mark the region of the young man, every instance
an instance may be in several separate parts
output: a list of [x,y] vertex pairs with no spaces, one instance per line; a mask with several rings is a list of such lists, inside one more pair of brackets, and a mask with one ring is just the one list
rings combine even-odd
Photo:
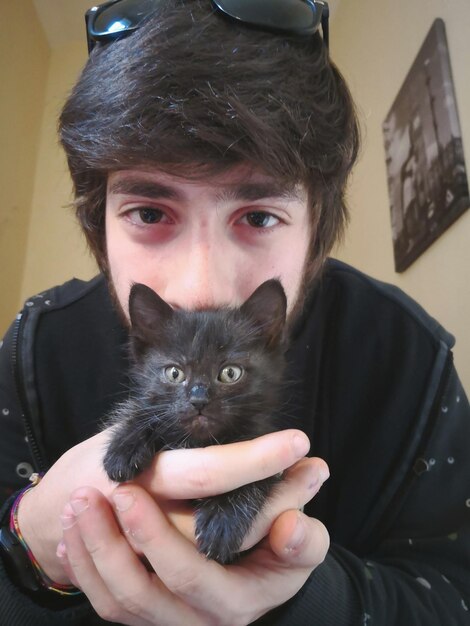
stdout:
[[[207,624],[360,625],[469,624],[469,406],[452,364],[450,335],[401,292],[326,258],[345,221],[344,187],[359,146],[357,126],[347,87],[331,62],[319,33],[304,34],[286,19],[298,9],[319,16],[324,5],[293,0],[281,21],[276,2],[249,3],[272,19],[262,20],[240,2],[239,22],[226,17],[235,3],[188,0],[158,2],[122,0],[111,5],[125,17],[146,16],[135,31],[112,42],[107,36],[94,51],[61,115],[61,136],[74,182],[78,216],[103,274],[89,283],[73,281],[30,300],[2,346],[0,388],[4,425],[0,453],[4,494],[12,494],[3,508],[0,622],[12,625],[97,624],[105,621],[133,625]],[[290,339],[283,430],[245,443],[159,453],[151,469],[135,482],[117,486],[108,481],[101,466],[108,432],[98,433],[100,422],[117,399],[124,397],[126,378],[127,301],[131,283],[144,282],[177,308],[194,309],[241,304],[266,278],[279,277],[288,295]],[[235,564],[223,567],[202,557],[195,549],[189,500],[226,491],[284,470],[285,478],[244,544],[247,551]],[[34,488],[18,496],[33,468],[46,474]],[[79,595],[59,595],[63,584],[80,587]],[[91,35],[99,28],[98,14],[88,22]]]

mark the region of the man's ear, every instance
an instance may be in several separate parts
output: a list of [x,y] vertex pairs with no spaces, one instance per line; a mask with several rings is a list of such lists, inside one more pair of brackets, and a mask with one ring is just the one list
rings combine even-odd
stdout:
[[281,341],[286,320],[287,300],[284,290],[279,280],[275,279],[270,279],[259,286],[241,307],[241,311],[253,319],[260,328],[263,334],[266,338],[267,347],[272,347],[276,345]]
[[158,342],[159,337],[163,327],[168,320],[173,316],[174,312],[171,306],[166,303],[160,296],[151,289],[145,285],[136,283],[132,285],[129,297],[129,315],[131,323],[131,334],[133,351],[135,356],[138,357],[144,354],[148,347]]

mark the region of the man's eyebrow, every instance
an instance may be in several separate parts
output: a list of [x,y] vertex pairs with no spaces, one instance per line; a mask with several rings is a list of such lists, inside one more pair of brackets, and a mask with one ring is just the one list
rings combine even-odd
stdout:
[[[278,184],[274,181],[260,181],[256,182],[243,182],[215,187],[214,196],[215,201],[221,203],[233,201],[253,201],[270,198],[301,199],[301,193],[298,187],[294,185],[287,186]],[[131,177],[125,177],[110,184],[109,193],[140,196],[152,199],[167,199],[177,201],[185,200],[185,195],[176,188],[161,182]]]
[[124,178],[111,183],[109,190],[109,194],[120,194],[141,196],[151,199],[160,198],[174,200],[182,200],[184,196],[176,189],[168,185],[158,182],[136,178]]
[[301,199],[301,194],[298,187],[292,185],[288,187],[280,185],[273,181],[267,182],[250,182],[231,185],[226,186],[217,191],[215,195],[218,202],[225,202],[237,200],[253,201],[270,198]]

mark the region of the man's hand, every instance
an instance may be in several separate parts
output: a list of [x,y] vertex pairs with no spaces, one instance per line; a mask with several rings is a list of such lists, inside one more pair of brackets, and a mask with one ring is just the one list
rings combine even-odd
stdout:
[[[325,463],[318,459],[306,459],[296,462],[309,448],[305,436],[295,431],[282,431],[247,442],[194,450],[167,451],[158,455],[154,466],[139,480],[140,484],[124,484],[115,489],[109,501],[99,490],[85,486],[74,491],[63,512],[63,540],[58,552],[71,580],[85,592],[98,614],[105,619],[131,625],[248,624],[293,596],[304,583],[313,569],[324,560],[329,544],[328,533],[321,523],[302,514],[298,509],[313,497],[328,474]],[[284,481],[279,485],[246,541],[244,547],[256,546],[233,565],[223,566],[206,559],[195,548],[190,515],[171,506],[175,499],[190,499],[215,495],[289,468]],[[295,448],[294,438],[299,437],[300,448]]]

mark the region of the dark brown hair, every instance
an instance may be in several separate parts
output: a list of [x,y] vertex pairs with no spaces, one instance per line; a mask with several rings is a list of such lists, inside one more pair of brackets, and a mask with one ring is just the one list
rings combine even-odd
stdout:
[[94,50],[64,107],[60,119],[60,134],[74,184],[76,211],[90,247],[102,269],[106,271],[105,223],[106,179],[109,172],[126,168],[152,166],[177,175],[206,178],[240,164],[254,165],[288,186],[303,182],[309,193],[313,238],[307,268],[311,279],[342,232],[347,216],[344,196],[346,180],[357,155],[359,140],[358,126],[351,97],[343,79],[330,59],[320,36],[306,37],[277,35],[237,24],[214,12],[209,0],[164,0],[144,25],[132,35]]

